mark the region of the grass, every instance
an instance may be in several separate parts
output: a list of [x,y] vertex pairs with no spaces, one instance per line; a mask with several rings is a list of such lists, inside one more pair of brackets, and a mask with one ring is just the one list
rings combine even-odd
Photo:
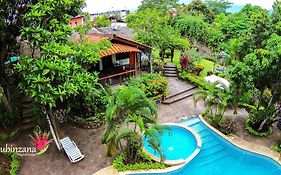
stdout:
[[[200,55],[195,55],[197,56],[199,60],[194,63],[194,65],[199,64],[203,65],[204,67],[203,71],[200,73],[200,77],[205,77],[209,71],[213,71],[213,68],[216,67],[217,67],[215,63],[209,60],[205,59],[201,57],[201,60],[199,56]],[[175,50],[174,56],[173,59],[173,63],[174,63],[178,66],[180,66],[180,61],[181,51],[179,50]],[[153,49],[152,54],[154,59],[155,57],[156,59],[154,60],[160,60],[159,57],[159,49]],[[165,58],[164,61],[168,63],[171,63],[171,59],[169,58]],[[220,67],[219,65],[218,67]]]
[[202,72],[200,74],[201,77],[203,77],[207,76],[207,72],[212,71],[213,71],[213,69],[215,65],[215,63],[211,61],[205,59],[201,59],[197,62],[196,63],[196,64],[200,64],[204,66],[204,68]]
[[[181,51],[179,50],[175,50],[173,59],[173,63],[176,63],[174,64],[179,65],[180,63],[180,59]],[[161,59],[159,57],[159,49],[153,49],[152,54],[153,58],[157,59]],[[164,61],[168,63],[171,63],[171,59],[169,58],[164,58]]]

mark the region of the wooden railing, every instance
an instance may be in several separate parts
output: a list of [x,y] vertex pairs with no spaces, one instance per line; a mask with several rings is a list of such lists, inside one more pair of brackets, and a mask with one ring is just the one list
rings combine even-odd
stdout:
[[126,70],[128,71],[121,72],[114,74],[102,77],[99,78],[99,81],[103,84],[111,84],[111,82],[107,82],[107,80],[111,81],[113,78],[114,80],[114,78],[119,80],[119,82],[120,84],[123,80],[123,78],[128,78],[126,77],[134,76],[135,74],[135,70]]

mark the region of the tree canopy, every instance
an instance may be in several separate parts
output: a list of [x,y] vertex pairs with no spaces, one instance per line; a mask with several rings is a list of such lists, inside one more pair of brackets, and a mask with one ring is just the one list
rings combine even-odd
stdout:
[[100,16],[95,17],[95,21],[94,25],[97,27],[109,27],[111,23],[108,16],[104,15]]

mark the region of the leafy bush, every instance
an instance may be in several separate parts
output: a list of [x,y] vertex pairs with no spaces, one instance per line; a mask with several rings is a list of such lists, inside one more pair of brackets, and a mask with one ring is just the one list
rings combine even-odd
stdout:
[[17,129],[13,131],[8,134],[0,134],[0,143],[5,141],[14,137],[18,134],[19,130],[20,129]]
[[253,128],[252,124],[253,126],[252,122],[251,117],[248,117],[246,120],[246,130],[251,134],[255,136],[262,137],[264,137],[269,136],[272,132],[272,127],[268,127],[270,128],[268,130],[263,132],[264,131],[257,131]]
[[180,59],[180,63],[182,71],[183,70],[187,70],[187,69],[189,65],[189,59],[187,55],[182,55]]
[[221,127],[220,126],[220,131],[227,135],[231,134],[234,130],[235,129],[234,122],[235,121],[224,121]]
[[206,115],[204,116],[207,122],[214,127],[220,130],[223,123],[224,122],[220,119],[222,118],[217,115]]
[[196,64],[194,71],[197,76],[199,75],[202,70],[203,72],[204,66],[201,64]]
[[138,78],[134,78],[134,77],[130,79],[129,80],[127,83],[128,86],[134,86],[139,88],[145,93],[147,97],[153,100],[160,99],[162,98],[168,94],[168,83],[167,79],[159,74],[145,74]]
[[103,16],[99,16],[95,17],[95,21],[96,21],[94,24],[94,26],[99,27],[109,27],[111,23],[108,16],[104,15]]
[[113,163],[113,167],[119,172],[127,171],[132,170],[143,170],[158,169],[162,169],[166,168],[166,165],[162,163],[155,162],[151,160],[147,160],[147,157],[146,160],[143,162],[138,162],[131,164],[125,164],[124,162],[126,155],[123,153],[116,157]]
[[204,78],[192,75],[192,74],[185,71],[181,72],[180,71],[179,75],[181,79],[189,81],[191,83],[203,88],[203,89],[207,89],[206,85],[207,86],[205,79],[204,81]]
[[20,167],[20,159],[17,153],[13,152],[8,152],[3,154],[9,158],[11,162],[10,167],[10,175],[17,175],[18,173],[18,171]]
[[76,116],[68,118],[71,119],[69,120],[72,124],[81,128],[90,129],[95,129],[103,125],[104,125],[105,121],[105,113],[101,112],[102,113],[97,113],[96,115],[87,117],[82,117]]
[[277,145],[278,146],[273,146],[272,145],[271,150],[281,153],[281,141],[280,139]]

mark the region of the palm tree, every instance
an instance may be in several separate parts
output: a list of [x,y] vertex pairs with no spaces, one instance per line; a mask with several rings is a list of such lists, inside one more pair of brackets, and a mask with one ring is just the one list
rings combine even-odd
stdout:
[[[160,144],[157,136],[157,132],[161,134],[161,128],[157,124],[156,120],[157,112],[157,106],[155,103],[145,96],[144,92],[137,88],[133,87],[121,86],[115,91],[111,97],[107,106],[106,115],[106,127],[104,135],[102,139],[102,143],[107,145],[107,155],[110,156],[114,155],[115,151],[119,149],[126,152],[127,158],[136,161],[139,157],[138,151],[141,150],[143,145],[142,142],[143,137],[148,136],[150,137],[149,141],[152,148],[155,148],[156,151],[160,151],[159,148]],[[122,139],[126,141],[126,149],[123,148],[121,143]]]
[[195,102],[195,106],[198,102],[198,101],[203,100],[205,104],[206,108],[205,112],[208,117],[211,121],[213,125],[220,125],[221,120],[224,113],[227,107],[231,102],[232,97],[231,96],[231,92],[229,89],[225,88],[220,88],[216,87],[217,83],[213,83],[215,84],[206,84],[206,89],[200,89],[196,92],[195,92],[193,96]]

